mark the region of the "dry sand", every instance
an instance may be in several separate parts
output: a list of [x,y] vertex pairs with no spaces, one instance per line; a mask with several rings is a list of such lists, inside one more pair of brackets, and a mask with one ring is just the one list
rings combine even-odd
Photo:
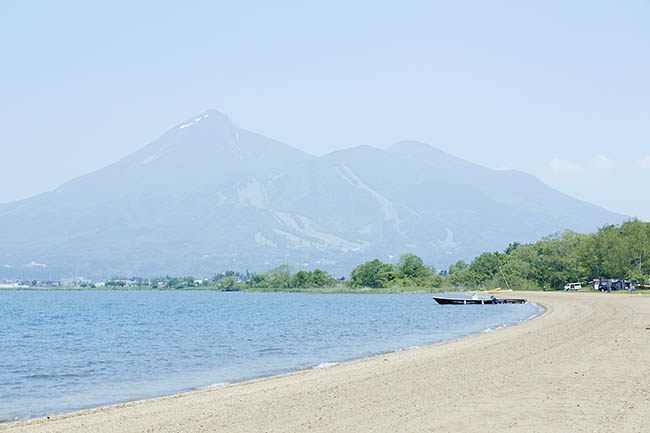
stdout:
[[547,312],[540,317],[516,326],[430,346],[342,364],[218,388],[129,403],[0,426],[2,432],[377,432],[650,432],[650,296],[574,293],[521,293],[526,297],[547,307]]

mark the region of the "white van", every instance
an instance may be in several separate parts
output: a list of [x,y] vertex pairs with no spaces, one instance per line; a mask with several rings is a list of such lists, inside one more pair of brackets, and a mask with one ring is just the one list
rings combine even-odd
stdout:
[[582,286],[580,282],[576,282],[578,283],[569,283],[565,284],[564,289],[565,290],[581,290],[582,288]]

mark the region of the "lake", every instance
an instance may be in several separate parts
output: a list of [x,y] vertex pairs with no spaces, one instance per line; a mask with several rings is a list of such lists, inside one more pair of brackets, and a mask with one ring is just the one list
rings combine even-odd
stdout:
[[429,295],[413,294],[386,295],[352,294],[250,293],[203,291],[0,291],[0,419],[16,420],[225,384],[345,361],[461,337],[529,319],[543,310],[535,305],[490,305],[440,306]]

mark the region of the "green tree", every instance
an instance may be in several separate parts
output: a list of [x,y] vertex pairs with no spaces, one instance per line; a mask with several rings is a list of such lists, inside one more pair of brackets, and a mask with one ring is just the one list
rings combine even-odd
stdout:
[[474,274],[478,280],[478,285],[493,278],[499,271],[499,261],[497,253],[491,253],[487,252],[480,255],[473,260],[469,267],[470,272]]
[[220,290],[225,291],[234,291],[238,290],[237,283],[237,277],[233,276],[229,276],[220,279],[217,284],[217,286]]
[[623,280],[629,276],[634,264],[634,255],[630,239],[625,236],[625,232],[622,227],[612,226],[608,226],[603,231],[603,239],[605,246],[604,269],[606,274],[611,277]]
[[568,230],[562,233],[554,233],[533,244],[522,245],[517,243],[510,244],[504,253],[484,253],[474,259],[467,269],[460,262],[450,266],[446,281],[454,286],[477,287],[488,284],[499,284],[508,280],[514,288],[543,286],[559,288],[570,282],[587,282],[594,278],[608,278],[648,280],[650,273],[650,223],[645,223],[638,220],[630,220],[619,226],[612,225],[601,227],[596,233],[585,235]]
[[484,280],[484,276],[472,271],[469,267],[455,272],[449,275],[447,279],[449,283],[453,286],[457,287],[472,288],[476,287]]
[[577,254],[579,265],[579,270],[580,276],[583,281],[588,281],[595,278],[603,278],[604,276],[606,249],[604,237],[604,228],[600,228],[596,234],[590,235],[584,238],[577,249]]
[[501,267],[503,275],[507,276],[508,281],[511,288],[524,289],[540,287],[546,283],[538,278],[538,265],[539,257],[536,249],[534,245],[519,245],[515,248],[510,250],[507,260],[503,260]]
[[298,288],[305,288],[314,286],[314,280],[310,272],[304,271],[301,270],[292,276],[291,282],[291,287]]
[[468,268],[469,266],[464,260],[460,259],[456,263],[449,266],[448,274],[452,274],[458,271],[461,271]]
[[434,272],[432,272],[430,277],[427,281],[423,286],[428,286],[433,288],[437,288],[442,287],[445,281],[445,278],[441,275],[438,274]]
[[351,285],[354,287],[361,287],[378,288],[387,287],[391,281],[395,279],[394,267],[390,264],[383,263],[377,259],[366,262],[354,268],[351,274]]
[[538,280],[546,284],[550,287],[559,288],[563,287],[566,283],[580,281],[580,268],[578,252],[581,239],[575,232],[567,231],[562,234],[557,234],[536,243],[538,256],[537,264]]
[[247,283],[248,287],[259,288],[265,288],[270,287],[270,286],[266,278],[266,274],[255,274],[250,277],[250,278]]
[[285,264],[272,269],[266,273],[265,278],[269,288],[289,288],[291,285],[291,267]]
[[626,239],[630,249],[632,262],[630,272],[631,278],[643,279],[645,275],[650,274],[650,260],[648,260],[650,256],[650,223],[645,223],[637,219],[624,222],[621,228],[621,232]]
[[314,287],[331,287],[336,284],[336,280],[332,277],[326,272],[319,269],[315,269],[311,274]]
[[408,253],[401,256],[397,264],[397,270],[405,277],[412,280],[419,279],[423,279],[429,277],[431,273],[430,269],[425,266],[421,258],[416,255],[411,253]]

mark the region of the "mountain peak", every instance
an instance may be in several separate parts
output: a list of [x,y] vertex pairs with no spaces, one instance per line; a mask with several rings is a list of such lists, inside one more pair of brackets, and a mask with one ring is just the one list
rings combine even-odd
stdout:
[[432,166],[439,170],[452,173],[464,170],[478,170],[482,171],[487,170],[481,166],[462,159],[428,144],[422,142],[410,140],[411,141],[402,141],[394,144],[386,150],[401,158],[418,161]]
[[426,143],[414,140],[404,140],[393,144],[388,147],[388,150],[392,151],[407,152],[429,152],[434,151],[443,153],[442,151]]
[[[573,199],[517,172],[496,172],[461,159],[418,141],[402,141],[384,150],[368,146],[345,149],[316,158],[290,146],[237,127],[218,110],[207,110],[177,125],[157,139],[117,163],[68,182],[54,192],[0,207],[0,278],[36,276],[64,276],[83,272],[86,276],[103,278],[118,274],[149,276],[168,273],[205,275],[227,269],[248,269],[259,271],[281,264],[320,267],[343,274],[364,261],[410,251],[437,266],[446,266],[451,258],[470,258],[484,251],[494,251],[515,240],[527,242],[568,227],[578,231],[589,231],[603,224],[622,221],[623,217]],[[48,267],[40,270],[24,263],[46,263]]]
[[181,123],[177,125],[175,129],[179,130],[183,130],[190,127],[194,126],[202,122],[203,125],[208,124],[223,126],[230,128],[234,127],[233,126],[231,120],[224,114],[214,109],[209,109],[197,115],[187,119]]
[[162,136],[121,161],[118,168],[123,172],[119,177],[124,178],[127,171],[136,177],[145,177],[147,181],[156,187],[163,185],[184,191],[198,187],[219,184],[224,179],[230,179],[237,174],[261,172],[268,168],[290,164],[308,159],[310,156],[292,147],[236,127],[226,115],[215,109],[209,109],[189,118],[173,127]]
[[404,157],[420,159],[423,158],[427,160],[432,158],[437,159],[442,159],[447,160],[451,159],[456,160],[457,158],[437,148],[425,143],[413,140],[408,140],[406,141],[402,141],[395,143],[387,148],[388,151]]

